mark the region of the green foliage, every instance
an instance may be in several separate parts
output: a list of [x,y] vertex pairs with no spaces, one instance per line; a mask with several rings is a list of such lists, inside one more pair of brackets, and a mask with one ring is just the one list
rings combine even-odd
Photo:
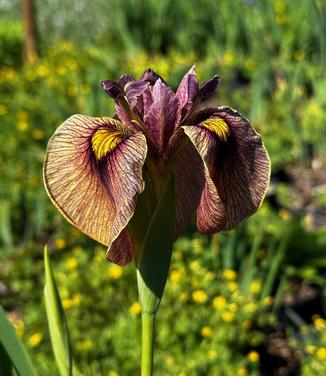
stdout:
[[[59,124],[74,113],[102,116],[114,114],[113,102],[101,91],[100,80],[117,77],[124,73],[132,73],[138,78],[148,66],[156,70],[175,88],[181,76],[195,61],[201,82],[217,72],[223,79],[217,97],[212,99],[211,105],[231,104],[249,118],[260,133],[271,156],[274,173],[292,166],[310,166],[312,157],[325,164],[326,138],[324,134],[326,117],[325,75],[326,63],[325,3],[317,0],[228,1],[200,0],[163,1],[145,0],[99,0],[84,2],[50,0],[37,3],[42,57],[33,64],[21,67],[22,30],[19,1],[5,2],[7,9],[2,14],[0,26],[0,142],[1,146],[0,165],[0,279],[9,292],[0,291],[2,303],[19,336],[31,351],[39,374],[57,375],[42,297],[44,266],[41,249],[46,242],[50,247],[52,264],[70,330],[76,365],[86,375],[134,375],[139,373],[140,309],[133,266],[122,269],[105,261],[105,250],[84,237],[64,221],[52,206],[45,194],[42,181],[42,164],[47,141]],[[298,199],[289,192],[288,183],[276,183],[275,192],[278,203],[290,209],[277,211],[264,204],[258,214],[234,231],[209,237],[196,235],[192,229],[175,244],[168,284],[157,319],[159,330],[156,347],[155,370],[161,375],[260,375],[261,352],[267,342],[268,332],[283,326],[277,314],[284,305],[284,297],[293,294],[292,281],[297,279],[325,291],[325,229],[310,231],[307,218],[296,218],[290,213]],[[287,328],[287,338],[298,353],[304,375],[325,374],[325,332],[322,315],[307,323],[293,310],[288,311],[310,331],[299,336]],[[321,186],[312,195],[309,205],[325,206],[325,187]],[[1,359],[1,364],[9,364],[7,357]]]
[[51,266],[47,248],[45,248],[44,253],[45,279],[44,295],[50,334],[53,351],[59,371],[61,376],[68,376],[72,375],[72,360],[71,347],[68,329],[63,309]]
[[0,55],[1,59],[0,62],[0,66],[12,66],[16,67],[21,65],[22,61],[23,30],[22,23],[16,21],[8,20],[2,16],[0,16]]
[[0,305],[0,331],[1,335],[0,340],[0,350],[1,368],[1,372],[7,372],[1,374],[12,375],[13,369],[21,376],[36,376],[37,374],[31,361],[24,347],[15,332],[15,330],[6,317],[5,313],[2,307]]

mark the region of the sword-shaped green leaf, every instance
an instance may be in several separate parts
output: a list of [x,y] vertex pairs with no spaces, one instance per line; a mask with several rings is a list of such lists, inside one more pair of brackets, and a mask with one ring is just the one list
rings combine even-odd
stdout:
[[3,369],[9,369],[11,363],[13,367],[17,372],[19,376],[36,376],[37,374],[32,363],[24,346],[20,340],[17,336],[13,327],[6,317],[5,313],[2,307],[0,305],[0,351],[1,367],[0,371],[6,371]]
[[72,375],[72,355],[70,343],[68,327],[62,306],[59,294],[54,277],[49,258],[47,247],[45,247],[44,253],[45,275],[45,285],[44,290],[46,310],[52,346],[58,368],[61,376],[68,376]]

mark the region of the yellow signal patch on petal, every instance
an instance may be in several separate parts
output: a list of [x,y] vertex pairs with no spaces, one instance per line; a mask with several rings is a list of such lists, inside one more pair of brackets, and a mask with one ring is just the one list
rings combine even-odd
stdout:
[[126,136],[123,132],[119,131],[113,131],[109,129],[105,128],[101,128],[96,131],[92,137],[92,149],[97,159],[99,160],[106,156],[106,155],[112,151],[123,141]]
[[222,119],[218,117],[213,117],[215,118],[209,118],[201,123],[201,125],[215,134],[223,141],[226,143],[229,132],[229,128],[225,121]]

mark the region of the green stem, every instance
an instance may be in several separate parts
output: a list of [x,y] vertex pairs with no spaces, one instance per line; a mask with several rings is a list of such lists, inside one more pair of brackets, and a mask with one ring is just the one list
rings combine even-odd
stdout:
[[155,313],[148,313],[144,312],[142,315],[142,346],[141,369],[141,376],[153,376],[153,345],[154,341],[155,319]]

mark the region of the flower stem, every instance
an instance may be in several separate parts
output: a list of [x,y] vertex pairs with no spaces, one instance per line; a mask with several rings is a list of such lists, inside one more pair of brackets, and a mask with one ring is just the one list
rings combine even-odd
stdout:
[[141,376],[153,376],[153,345],[154,341],[155,321],[155,313],[148,313],[144,312],[142,315],[142,345],[141,368]]

